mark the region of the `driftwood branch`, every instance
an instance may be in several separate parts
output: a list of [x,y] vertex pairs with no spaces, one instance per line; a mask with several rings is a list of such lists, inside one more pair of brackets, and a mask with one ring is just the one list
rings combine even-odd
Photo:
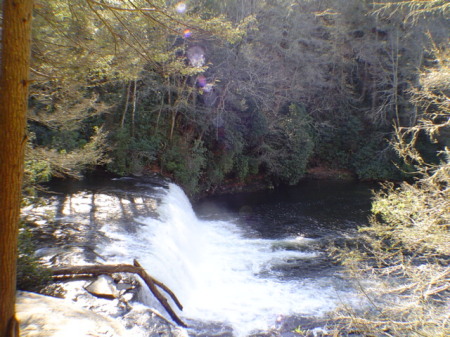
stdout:
[[52,269],[52,274],[54,278],[60,278],[69,275],[83,275],[87,276],[110,275],[116,273],[131,273],[139,275],[173,320],[179,325],[183,327],[188,327],[177,315],[173,310],[164,296],[160,292],[156,286],[160,287],[162,289],[169,295],[180,310],[184,309],[175,295],[166,285],[150,276],[140,264],[137,260],[134,260],[134,265],[127,264],[105,265],[95,265],[73,266],[57,268]]

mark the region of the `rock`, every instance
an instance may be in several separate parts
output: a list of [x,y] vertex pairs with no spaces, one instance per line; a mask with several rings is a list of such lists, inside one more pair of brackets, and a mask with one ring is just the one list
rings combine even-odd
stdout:
[[113,279],[109,276],[105,275],[100,275],[96,280],[85,287],[86,291],[93,295],[98,297],[110,299],[114,299],[119,297],[120,293],[115,284]]
[[291,317],[286,317],[281,321],[281,325],[278,329],[280,337],[296,337],[300,335],[296,331],[296,329],[300,329],[305,337],[317,337],[333,335],[326,328],[329,323],[332,323],[326,318],[321,318],[305,316],[289,316]]
[[117,337],[122,337],[126,336],[124,327],[111,319],[73,305],[68,304],[65,300],[60,299],[28,292],[18,292],[16,304],[16,314],[20,323],[21,337],[84,337],[100,336]]
[[189,336],[185,328],[179,327],[175,327],[172,331],[174,337],[189,337]]
[[123,295],[122,294],[121,299],[125,302],[127,303],[134,299],[135,294],[131,293],[127,293]]
[[127,283],[118,283],[116,286],[116,288],[120,291],[125,291],[135,289],[135,286],[133,284]]
[[233,327],[223,322],[204,321],[188,320],[187,323],[190,330],[195,331],[195,335],[194,333],[193,336],[198,337],[234,337],[233,331]]
[[146,307],[142,305],[136,305],[125,315],[122,318],[125,327],[131,332],[137,327],[141,330],[145,331],[147,336],[151,337],[155,336],[162,337],[190,337],[185,328],[175,326],[173,323],[162,315],[157,310]]
[[59,254],[63,251],[62,248],[56,247],[44,247],[46,248],[41,248],[37,250],[36,249],[35,255],[37,258],[41,258],[47,256],[51,256],[51,257],[55,256]]

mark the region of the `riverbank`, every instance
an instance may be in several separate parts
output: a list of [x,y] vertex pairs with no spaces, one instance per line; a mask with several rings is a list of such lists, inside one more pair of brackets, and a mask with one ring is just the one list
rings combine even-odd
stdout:
[[[276,189],[272,182],[268,181],[263,175],[256,175],[254,176],[249,176],[243,181],[232,179],[225,180],[221,185],[209,190],[200,192],[200,193],[194,197],[197,199],[209,196],[247,192],[253,192]],[[348,170],[344,169],[334,169],[320,166],[322,167],[314,167],[307,170],[303,179],[301,179],[299,183],[311,180],[334,181],[341,181],[346,182],[357,181],[355,174]]]

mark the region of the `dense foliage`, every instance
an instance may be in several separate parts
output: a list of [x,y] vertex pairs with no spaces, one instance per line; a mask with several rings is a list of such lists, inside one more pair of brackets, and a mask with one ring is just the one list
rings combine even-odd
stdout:
[[[432,45],[444,43],[448,32],[442,10],[433,9],[435,23],[426,27],[405,22],[406,9],[381,8],[369,1],[345,0],[310,1],[211,1],[199,0],[182,3],[171,1],[131,1],[127,3],[112,1],[77,0],[39,2],[35,11],[32,72],[34,79],[30,100],[29,129],[30,144],[27,163],[29,182],[37,182],[51,175],[77,177],[87,169],[101,165],[118,174],[144,174],[155,171],[171,176],[190,193],[215,189],[230,181],[243,183],[257,177],[269,185],[284,183],[294,184],[309,170],[316,168],[347,171],[362,179],[398,179],[408,170],[388,142],[394,138],[396,128],[414,126],[418,119],[418,109],[410,100],[411,89],[417,86],[420,76],[418,69],[434,61],[427,49]],[[424,142],[424,147],[434,156],[435,151]],[[409,21],[418,21],[411,14]]]

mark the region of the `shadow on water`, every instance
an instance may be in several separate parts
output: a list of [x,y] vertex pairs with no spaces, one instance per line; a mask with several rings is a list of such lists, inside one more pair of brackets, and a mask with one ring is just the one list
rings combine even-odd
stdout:
[[[135,233],[140,224],[134,220],[140,216],[158,217],[156,208],[162,194],[161,189],[167,188],[167,182],[157,177],[139,178],[118,178],[107,175],[95,175],[82,180],[55,180],[47,184],[45,192],[41,192],[40,196],[49,202],[49,207],[44,207],[41,215],[46,221],[46,226],[34,226],[33,231],[34,236],[37,241],[36,245],[42,255],[55,254],[50,263],[57,264],[69,264],[80,258],[88,263],[95,263],[98,258],[104,259],[96,253],[98,246],[108,241],[102,230],[105,223],[113,222],[121,232]],[[40,213],[33,210],[28,220],[37,220],[36,216]],[[52,213],[52,218],[47,216]]]

